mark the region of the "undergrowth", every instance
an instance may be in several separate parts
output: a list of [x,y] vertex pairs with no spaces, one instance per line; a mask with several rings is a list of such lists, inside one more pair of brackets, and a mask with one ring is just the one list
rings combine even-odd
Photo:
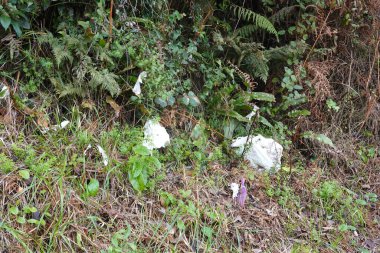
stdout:
[[[222,0],[148,1],[143,0],[51,1],[2,0],[0,7],[0,202],[0,250],[7,252],[376,252],[379,248],[379,125],[379,1],[321,1],[317,0],[263,1]],[[281,169],[275,173],[254,171],[231,147],[231,141],[238,137],[258,134],[275,139],[285,148]],[[170,134],[170,145],[157,151],[144,147],[144,123],[150,119],[158,120]],[[230,184],[246,178],[248,193],[245,207],[240,207],[231,197]]]

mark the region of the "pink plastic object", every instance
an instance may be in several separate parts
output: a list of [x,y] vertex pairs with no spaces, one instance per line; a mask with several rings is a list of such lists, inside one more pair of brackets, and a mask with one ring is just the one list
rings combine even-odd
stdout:
[[238,202],[241,207],[244,207],[246,198],[247,198],[247,190],[244,184],[245,183],[245,179],[243,178],[242,177],[240,191],[238,198]]

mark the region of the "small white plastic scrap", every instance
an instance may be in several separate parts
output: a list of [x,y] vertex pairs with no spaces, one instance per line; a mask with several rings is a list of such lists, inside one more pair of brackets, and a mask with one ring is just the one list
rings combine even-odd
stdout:
[[252,119],[252,117],[256,116],[257,112],[260,108],[258,106],[254,105],[253,108],[252,112],[247,115],[246,116],[247,119],[250,120]]
[[46,127],[42,132],[45,133],[50,130],[59,131],[57,130],[63,129],[67,126],[69,125],[70,121],[66,120],[62,121],[59,125],[54,125],[50,128]]
[[89,143],[87,147],[84,151],[84,154],[86,154],[88,150],[92,148],[92,145],[90,144]]
[[[4,85],[0,92],[2,95],[1,97],[0,95],[0,99],[3,99],[7,97],[8,95],[9,97],[9,91],[7,87],[7,86]],[[3,95],[2,93],[4,93]]]
[[62,122],[61,121],[60,128],[63,129],[71,122],[67,120],[66,120]]
[[231,189],[233,193],[232,192],[232,197],[233,199],[237,198],[239,191],[239,184],[235,183],[231,183],[230,188]]
[[106,153],[103,148],[99,145],[97,145],[98,150],[102,156],[104,165],[107,166],[109,161],[109,159]]
[[141,93],[141,85],[143,82],[143,78],[144,80],[147,76],[147,72],[144,71],[140,73],[136,82],[132,90],[135,94],[135,95],[139,96]]
[[165,128],[158,123],[159,122],[155,122],[152,120],[148,120],[145,125],[144,128],[144,140],[142,145],[151,150],[156,149],[167,146],[170,142],[170,137]]

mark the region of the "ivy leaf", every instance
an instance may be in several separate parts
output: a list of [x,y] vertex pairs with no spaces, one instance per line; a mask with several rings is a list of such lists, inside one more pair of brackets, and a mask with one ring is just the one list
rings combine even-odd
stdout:
[[89,197],[90,196],[96,196],[99,190],[99,181],[96,179],[91,179],[89,183],[88,182],[86,189]]
[[2,26],[5,29],[3,30],[7,30],[11,23],[11,18],[6,14],[4,14],[0,16],[0,22]]

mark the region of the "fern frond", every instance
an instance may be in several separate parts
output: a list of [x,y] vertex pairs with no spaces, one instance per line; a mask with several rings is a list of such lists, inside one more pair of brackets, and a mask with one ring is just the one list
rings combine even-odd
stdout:
[[111,73],[106,69],[99,71],[94,68],[90,70],[91,78],[90,83],[94,88],[99,86],[103,89],[107,91],[113,96],[118,95],[121,91],[120,87],[116,80],[117,79],[117,75],[113,73]]
[[55,44],[57,45],[52,45],[52,50],[55,57],[55,60],[59,69],[60,66],[61,64],[64,60],[69,60],[71,64],[73,61],[73,57],[70,51],[66,50],[64,46],[60,44]]
[[279,23],[283,21],[299,7],[298,5],[294,5],[292,6],[288,6],[281,9],[274,14],[270,17],[269,16],[269,20],[273,23]]
[[295,46],[288,45],[280,46],[282,47],[271,48],[269,49],[264,51],[265,57],[266,58],[270,61],[274,60],[279,61],[285,61],[295,54],[301,54],[301,55],[305,52],[308,47],[307,43],[299,41],[300,42],[297,42]]
[[71,96],[75,96],[84,97],[85,95],[85,89],[83,87],[71,85],[65,85],[63,89],[59,91],[59,97]]
[[234,15],[241,19],[245,21],[251,21],[255,26],[268,32],[275,35],[277,38],[278,34],[277,31],[271,21],[265,17],[248,9],[241,6],[235,5],[231,5],[231,9],[233,9],[233,11]]
[[249,73],[255,77],[259,78],[264,82],[266,82],[269,75],[269,71],[268,60],[265,56],[264,52],[262,51],[258,51],[254,52],[251,52],[244,57],[244,59],[242,63],[242,67],[248,71]]

